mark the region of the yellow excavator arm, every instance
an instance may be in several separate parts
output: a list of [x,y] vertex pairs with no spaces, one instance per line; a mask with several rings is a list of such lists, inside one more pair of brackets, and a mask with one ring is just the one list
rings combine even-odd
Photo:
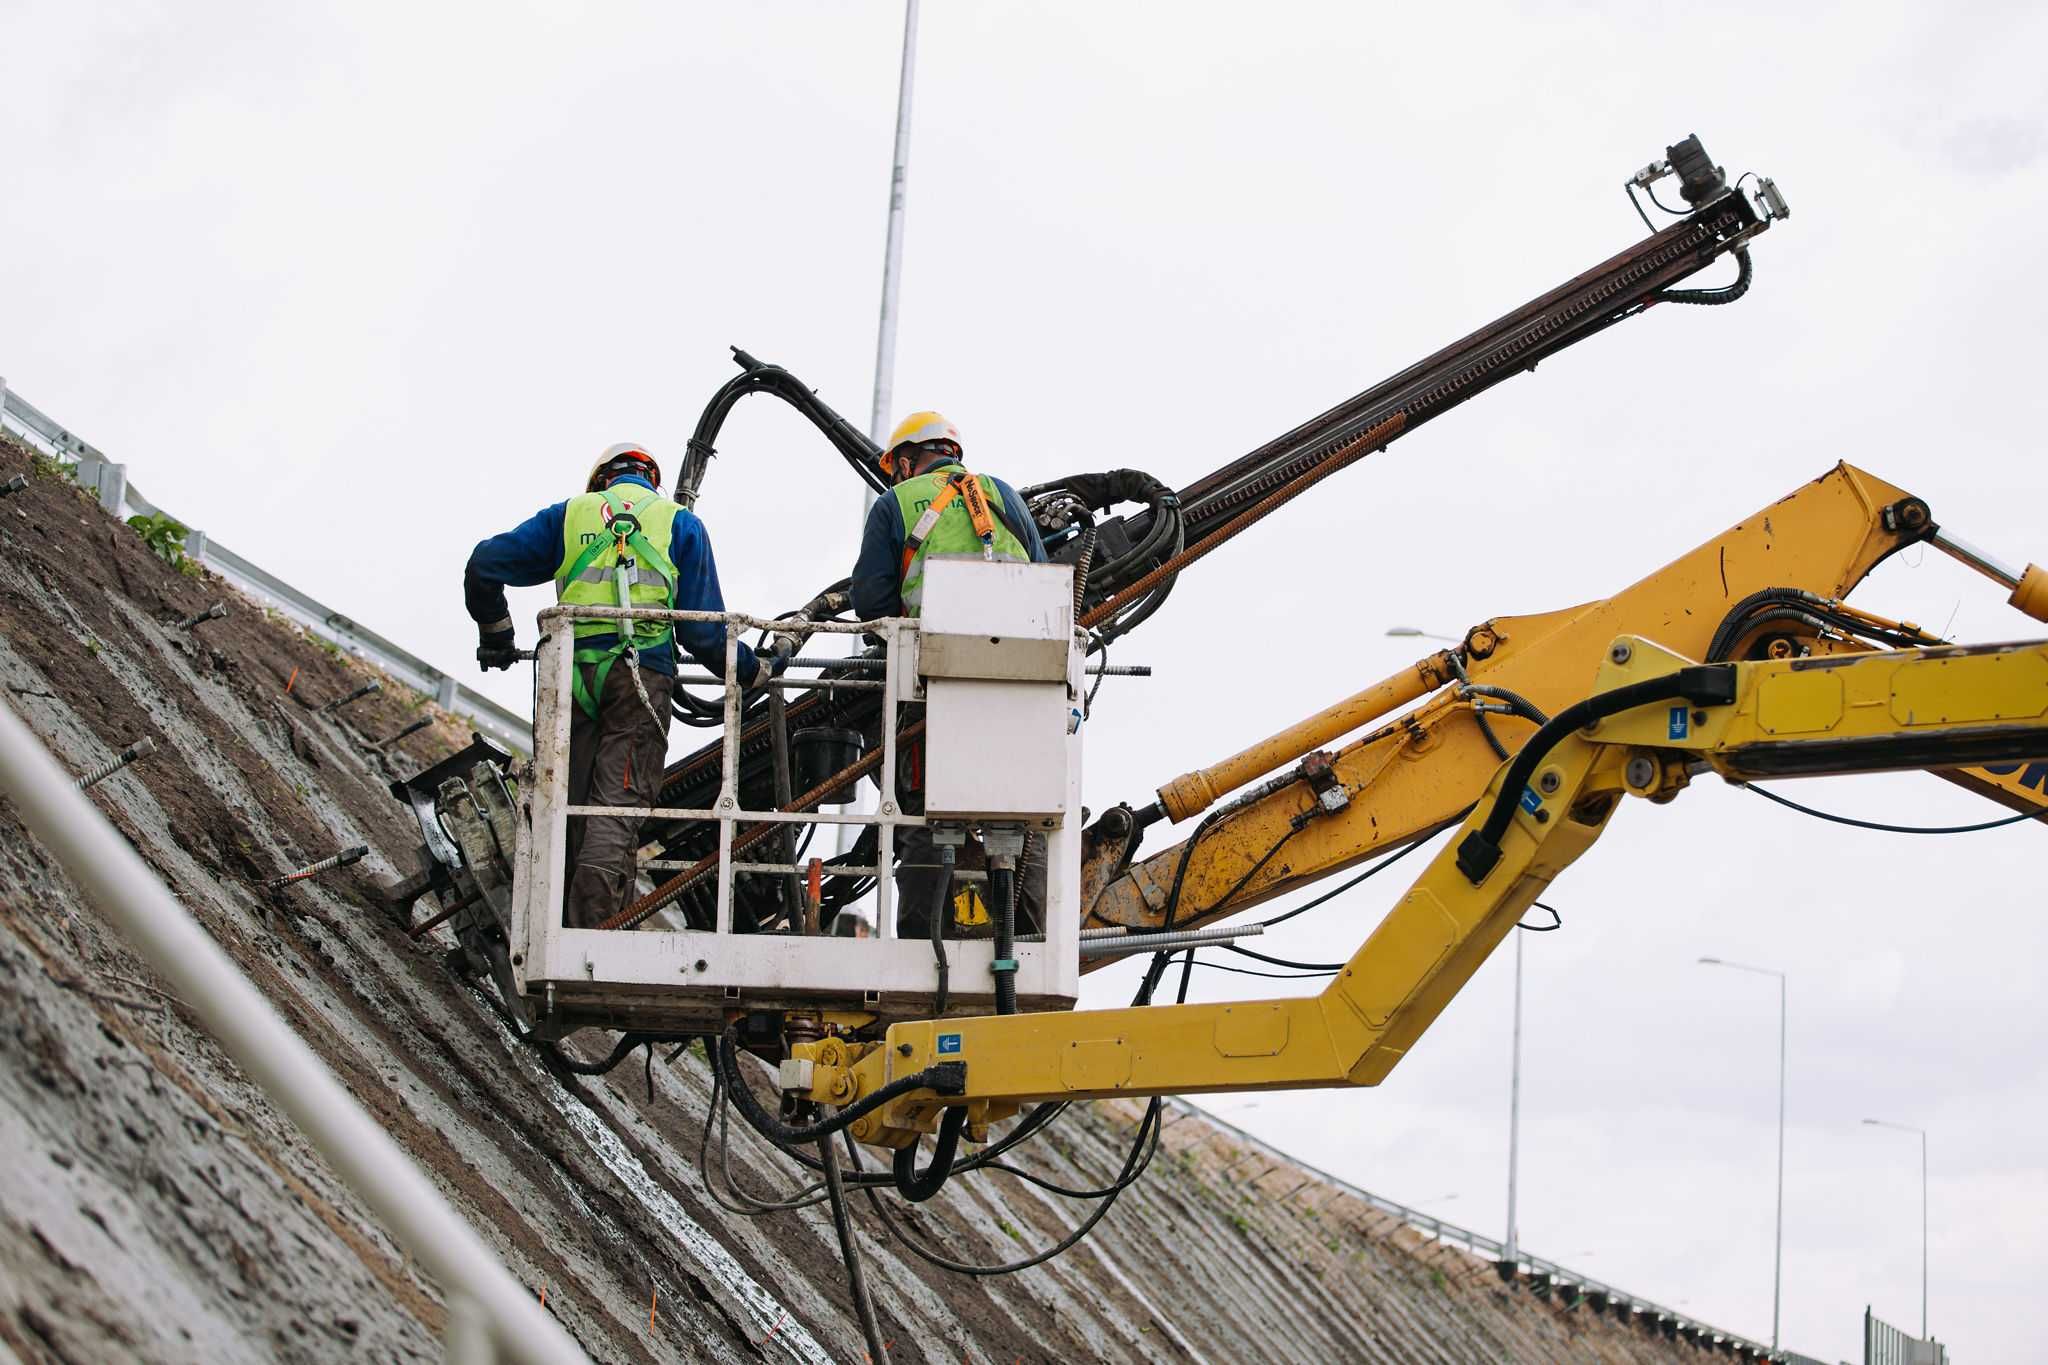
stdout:
[[2021,763],[2048,759],[2048,643],[1922,649],[1699,665],[1642,637],[1624,636],[1603,643],[1589,696],[1562,706],[1502,763],[1455,835],[1322,992],[1302,998],[923,1021],[894,1024],[880,1043],[831,1038],[794,1047],[805,1098],[849,1105],[892,1084],[925,1084],[868,1109],[851,1130],[862,1141],[903,1148],[948,1105],[967,1105],[970,1128],[1034,1101],[1375,1084],[1387,1075],[1546,887],[1600,837],[1624,794],[1669,802],[1704,768],[1734,780]]
[[[1497,617],[1470,630],[1459,649],[1440,651],[1219,763],[1183,775],[1159,788],[1156,806],[1109,811],[1089,832],[1083,868],[1084,927],[1193,929],[1432,834],[1460,817],[1504,758],[1519,749],[1541,719],[1586,695],[1617,634],[1642,635],[1696,660],[1821,657],[1867,652],[1869,639],[1891,646],[1939,643],[1916,626],[1868,615],[1840,601],[1884,558],[1911,544],[1928,542],[2011,590],[2011,603],[2037,620],[2048,620],[2048,577],[2034,565],[2019,573],[1943,533],[1922,500],[1851,465],[1840,465],[1610,598],[1539,615]],[[2048,763],[2002,763],[1944,768],[1940,775],[2019,810],[2048,809]],[[1133,861],[1130,851],[1147,823],[1190,819],[1209,811],[1188,839]],[[1326,753],[1321,750],[1376,722],[1382,724]],[[1258,779],[1267,779],[1219,807],[1218,800]]]

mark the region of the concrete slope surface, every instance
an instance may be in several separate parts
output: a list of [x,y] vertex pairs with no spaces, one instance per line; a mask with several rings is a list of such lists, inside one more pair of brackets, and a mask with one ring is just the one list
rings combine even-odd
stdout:
[[[159,752],[92,789],[95,802],[306,1041],[598,1362],[863,1360],[831,1221],[822,1207],[740,1218],[708,1197],[697,1172],[710,1078],[700,1050],[635,1058],[603,1079],[560,1079],[441,964],[445,941],[411,942],[378,905],[376,886],[409,872],[417,835],[385,785],[467,741],[461,727],[398,684],[332,715],[319,710],[372,674],[213,581],[179,572],[49,466],[11,442],[0,446],[0,480],[28,471],[28,489],[0,501],[0,688],[60,761],[84,772],[146,734]],[[26,1362],[439,1360],[444,1297],[104,922],[5,805],[0,806],[0,1355]],[[1152,1167],[1082,1245],[1047,1265],[1020,1274],[973,1279],[932,1268],[903,1250],[858,1200],[853,1214],[892,1355],[899,1361],[1641,1361],[1693,1358],[1696,1348],[1559,1299],[1501,1285],[1488,1266],[1375,1212],[1290,1164],[1247,1159],[1232,1138],[1194,1114],[1171,1124]],[[961,1179],[898,1221],[949,1256],[978,1263],[1013,1258],[1065,1234],[1091,1207],[994,1173]],[[1055,1182],[1099,1187],[1123,1164],[1140,1108],[1078,1106],[1019,1155]],[[764,1196],[798,1184],[786,1161],[734,1123],[729,1164],[741,1185]],[[265,880],[359,842],[372,850],[362,863],[278,890]],[[225,597],[230,614],[186,630],[179,622]],[[373,747],[424,715],[431,725],[385,748]]]

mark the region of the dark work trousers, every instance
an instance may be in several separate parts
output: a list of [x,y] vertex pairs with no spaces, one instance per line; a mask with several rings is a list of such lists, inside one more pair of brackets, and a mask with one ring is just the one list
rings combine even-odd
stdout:
[[[895,845],[895,883],[898,938],[929,938],[931,909],[940,894],[944,869],[929,827],[897,827]],[[1016,933],[1039,933],[1044,927],[1047,879],[1046,844],[1041,832],[1028,832],[1017,875]],[[899,807],[906,815],[923,813],[923,737],[900,746],[896,794]],[[971,883],[956,880],[947,910],[944,937],[993,938],[998,907],[986,881],[972,882],[979,889],[991,921],[983,926],[963,926],[954,921],[950,901],[956,901]],[[956,851],[956,871],[986,872],[985,852],[979,838],[972,835]],[[922,716],[923,705],[907,706],[899,721],[899,730]],[[881,743],[879,719],[869,727],[865,738],[868,749]]]
[[[633,668],[622,659],[614,662],[607,675],[595,719],[572,703],[568,793],[570,803],[650,808],[657,803],[666,755],[673,677],[642,668],[637,671],[654,711],[652,716],[633,685]],[[635,816],[573,817],[568,820],[565,924],[570,927],[593,928],[623,908],[634,889],[639,830],[645,817]],[[586,689],[593,686],[596,665],[578,665]]]

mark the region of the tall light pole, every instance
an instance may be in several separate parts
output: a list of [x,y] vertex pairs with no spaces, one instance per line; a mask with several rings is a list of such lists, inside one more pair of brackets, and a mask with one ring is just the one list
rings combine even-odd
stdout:
[[[911,122],[918,0],[906,0],[905,22],[886,237],[882,294],[879,316],[870,433],[877,446],[885,440],[889,430],[893,385],[907,172]],[[875,496],[869,489],[865,503],[871,504]]]
[[1876,1126],[1918,1134],[1921,1142],[1922,1206],[1922,1304],[1921,1339],[1928,1340],[1927,1286],[1928,1282],[1928,1236],[1927,1133],[1925,1129],[1903,1124],[1865,1117],[1862,1122],[1867,1125]]
[[1776,977],[1780,987],[1780,1031],[1776,1227],[1774,1242],[1774,1271],[1772,1345],[1774,1352],[1779,1346],[1782,1291],[1782,1268],[1786,1071],[1786,976],[1782,971],[1728,961],[1713,957],[1700,957],[1699,962],[1706,965],[1717,965],[1737,970]]
[[[919,0],[906,0],[905,17],[885,243],[885,252],[869,435],[878,447],[886,440],[890,427],[904,225],[917,22]],[[840,824],[833,838],[838,853],[850,852],[858,827]],[[859,534],[876,499],[875,492],[864,484]],[[857,795],[852,808],[866,809],[866,795]]]
[[1518,1257],[1517,1193],[1520,1063],[1521,1056],[1523,943],[1518,929],[1513,931],[1515,941],[1509,1149],[1507,1206],[1504,1260],[1512,1264]]

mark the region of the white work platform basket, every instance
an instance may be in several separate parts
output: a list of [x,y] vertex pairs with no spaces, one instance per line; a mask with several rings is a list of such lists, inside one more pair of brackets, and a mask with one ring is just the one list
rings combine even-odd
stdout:
[[[527,1015],[544,1037],[586,1027],[659,1032],[717,1031],[738,1010],[832,1010],[871,1014],[880,1022],[933,1017],[938,975],[929,937],[899,938],[893,875],[899,829],[927,824],[1022,827],[1044,842],[1048,874],[1042,935],[1013,945],[1018,1003],[1023,1010],[1071,1009],[1079,981],[1080,704],[1083,654],[1074,631],[1071,567],[942,557],[927,561],[923,616],[852,623],[772,620],[742,614],[560,605],[540,613],[535,677],[533,770],[520,795],[508,940],[513,977]],[[575,620],[711,622],[725,632],[724,727],[718,795],[710,808],[656,807],[647,811],[568,803]],[[743,689],[732,677],[738,642],[752,631],[786,632],[807,646],[833,635],[880,638],[883,667],[862,675],[881,696],[879,773],[898,773],[899,731],[922,722],[926,815],[905,815],[886,781],[873,810],[793,811],[742,808],[738,779]],[[658,889],[682,876],[693,886],[715,878],[715,928],[658,927],[654,912],[631,928],[577,929],[562,924],[568,821],[618,813],[716,824],[717,852],[695,864],[642,858],[641,873]],[[858,939],[792,930],[734,932],[733,889],[735,876],[804,876],[810,864],[773,860],[786,846],[775,825],[876,826],[879,853],[872,865],[834,870],[875,878],[874,935]],[[946,939],[949,1013],[991,1013],[995,996],[993,939]],[[847,683],[807,679],[796,669],[770,685],[791,694]],[[693,681],[678,647],[679,683]]]

